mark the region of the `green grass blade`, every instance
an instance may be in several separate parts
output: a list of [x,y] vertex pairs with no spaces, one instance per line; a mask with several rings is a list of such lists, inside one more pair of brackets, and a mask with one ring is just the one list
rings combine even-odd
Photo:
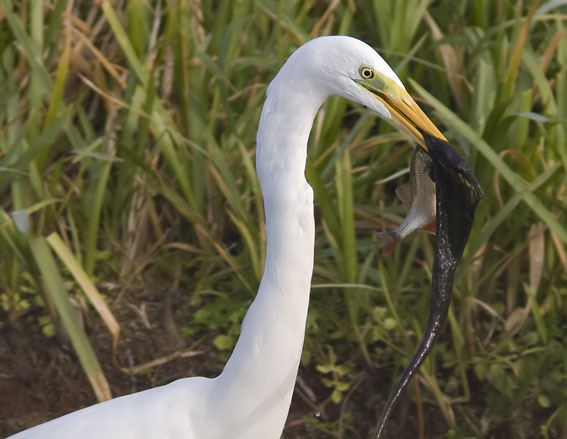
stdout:
[[46,238],[47,242],[75,279],[108,328],[113,337],[113,347],[117,346],[118,339],[120,332],[120,327],[113,314],[100,293],[76,259],[57,233],[53,233]]
[[567,243],[567,230],[545,206],[542,201],[530,192],[526,192],[526,183],[518,176],[514,172],[494,151],[488,143],[463,121],[422,87],[414,81],[410,81],[414,87],[439,113],[444,120],[458,132],[464,136],[475,147],[504,178],[513,188],[517,192],[522,194],[523,200],[548,226],[562,241]]
[[30,246],[33,256],[41,274],[45,287],[45,293],[50,295],[73,346],[98,400],[103,401],[110,399],[111,395],[109,386],[95,353],[85,332],[81,325],[76,311],[71,303],[60,272],[44,238],[38,237],[30,240]]
[[115,36],[118,43],[122,49],[131,67],[140,83],[146,88],[148,85],[147,71],[139,60],[134,47],[131,42],[127,33],[124,29],[119,20],[114,9],[109,0],[102,0],[102,9],[109,24]]
[[[504,222],[520,203],[523,197],[523,193],[517,193],[510,198],[494,217],[490,219],[476,239],[468,245],[467,255],[462,261],[461,266],[468,266],[472,258],[474,258],[483,243],[488,242],[495,231],[504,224]],[[526,192],[532,193],[551,178],[560,167],[560,165],[556,165],[537,177],[526,186]]]
[[0,5],[2,6],[5,17],[12,31],[16,37],[23,50],[22,51],[34,73],[37,77],[40,84],[45,93],[50,94],[52,85],[50,76],[47,70],[41,61],[42,57],[40,49],[35,41],[28,35],[22,22],[18,16],[13,11],[13,6],[11,0],[0,0]]

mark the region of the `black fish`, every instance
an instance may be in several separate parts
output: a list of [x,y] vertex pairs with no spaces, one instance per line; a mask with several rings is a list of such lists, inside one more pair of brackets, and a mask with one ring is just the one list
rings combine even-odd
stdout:
[[448,313],[455,271],[468,239],[474,220],[475,208],[484,194],[475,175],[463,157],[448,143],[440,139],[433,137],[422,131],[430,158],[429,175],[436,184],[436,244],[432,278],[430,308],[426,331],[419,346],[410,363],[406,368],[391,394],[376,428],[375,439],[379,439],[396,403],[402,392],[430,352],[444,326]]

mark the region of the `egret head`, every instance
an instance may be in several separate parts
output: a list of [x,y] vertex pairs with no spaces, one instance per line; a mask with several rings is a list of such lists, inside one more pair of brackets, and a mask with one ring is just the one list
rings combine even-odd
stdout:
[[[365,43],[355,38],[344,36],[329,36],[313,39],[293,53],[281,70],[278,76],[282,78],[293,78],[294,84],[284,84],[288,87],[300,88],[310,98],[318,99],[322,102],[327,96],[338,95],[363,105],[374,111],[380,116],[394,125],[425,150],[427,150],[421,130],[435,137],[445,139],[441,133],[419,107],[405,89],[399,78],[377,52]],[[277,78],[273,81],[277,84]]]

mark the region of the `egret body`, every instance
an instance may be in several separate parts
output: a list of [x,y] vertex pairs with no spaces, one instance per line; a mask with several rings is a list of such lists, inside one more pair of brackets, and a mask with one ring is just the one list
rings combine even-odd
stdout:
[[293,53],[270,84],[260,120],[257,138],[256,165],[265,205],[267,252],[265,268],[258,292],[245,317],[238,342],[222,373],[214,379],[198,377],[181,379],[161,387],[121,397],[77,411],[15,435],[13,439],[156,439],[277,439],[281,437],[291,400],[303,344],[313,266],[315,229],[313,210],[313,193],[304,176],[308,137],[317,111],[328,96],[338,95],[366,106],[401,129],[426,150],[419,128],[439,137],[440,133],[413,101],[394,72],[372,48],[357,39],[341,36],[315,38]]

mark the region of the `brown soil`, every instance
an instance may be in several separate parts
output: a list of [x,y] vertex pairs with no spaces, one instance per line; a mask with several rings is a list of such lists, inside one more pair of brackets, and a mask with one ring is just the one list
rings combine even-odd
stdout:
[[[222,363],[212,345],[211,338],[205,334],[196,336],[189,342],[184,341],[172,323],[191,318],[177,302],[164,309],[169,301],[157,301],[152,297],[143,295],[123,302],[120,306],[114,306],[112,310],[121,325],[121,336],[117,351],[118,366],[112,362],[112,340],[105,326],[91,310],[84,317],[89,336],[111,388],[114,397],[165,384],[182,377],[193,376],[216,376],[222,369]],[[20,316],[14,324],[8,324],[8,316],[0,311],[0,438],[98,402],[68,339],[60,336],[48,338],[40,333],[30,333],[29,328],[37,329],[37,325],[31,324],[37,316]],[[300,371],[303,389],[296,392],[284,437],[303,438],[326,438],[330,436],[306,424],[305,418],[312,418],[316,423],[317,406],[304,394],[311,391],[310,382],[319,383],[317,378],[311,379]],[[163,363],[136,374],[128,374],[120,368],[144,364],[160,357]],[[164,360],[189,351],[196,355]],[[328,396],[327,389],[321,389],[321,400]],[[27,321],[25,329],[19,326]]]
[[[114,364],[112,357],[112,339],[107,329],[94,312],[88,309],[83,312],[83,318],[92,344],[100,361],[114,397],[131,393],[166,384],[176,379],[191,376],[215,376],[221,371],[224,362],[212,345],[212,334],[196,334],[186,341],[178,334],[178,323],[191,321],[190,311],[184,305],[184,294],[171,294],[164,301],[164,295],[137,293],[135,297],[125,298],[111,309],[121,325],[121,335]],[[97,402],[92,389],[68,340],[60,336],[48,338],[37,332],[36,315],[20,316],[10,324],[8,316],[0,310],[0,438],[79,409]],[[372,373],[362,374],[359,382],[339,405],[329,403],[330,390],[321,384],[320,373],[301,367],[283,439],[367,438],[377,419],[377,407],[382,407],[391,383],[382,381]],[[393,435],[399,439],[415,438],[419,429],[411,389],[400,403],[389,425]],[[432,405],[425,404],[426,438],[442,438],[447,427]],[[162,363],[134,374],[124,372],[127,368],[146,364],[157,359],[163,359]],[[182,357],[178,354],[189,352],[194,355]]]

